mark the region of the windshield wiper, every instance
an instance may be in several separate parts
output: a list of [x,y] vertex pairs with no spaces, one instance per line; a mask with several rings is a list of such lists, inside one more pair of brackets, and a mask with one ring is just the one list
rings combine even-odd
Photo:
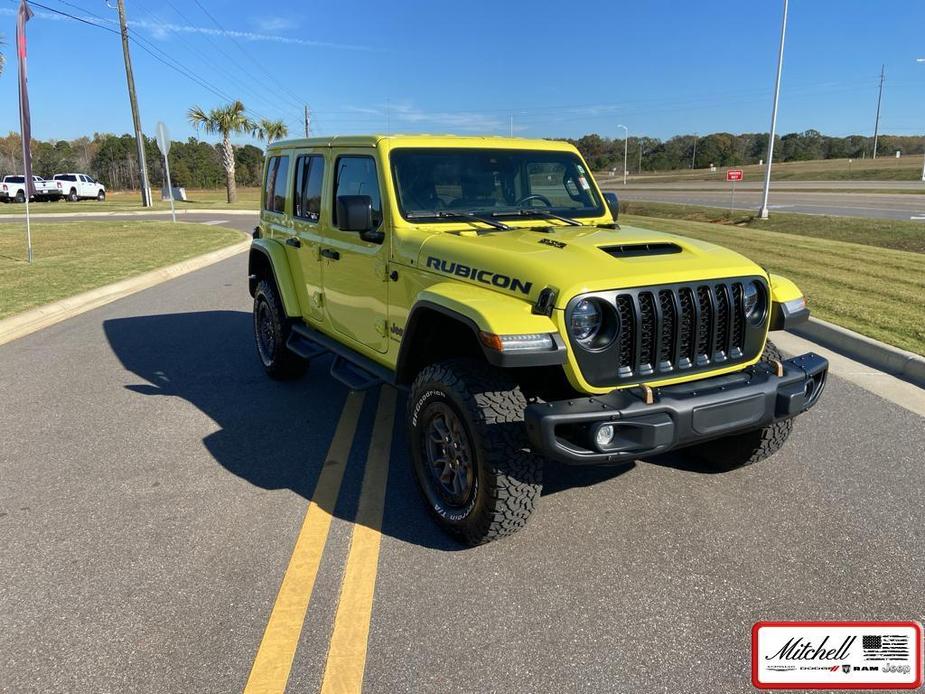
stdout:
[[562,221],[571,226],[584,226],[582,223],[574,219],[543,210],[525,208],[516,210],[495,212],[491,214],[494,217],[509,216],[531,216],[536,215],[548,219],[554,219]]
[[409,219],[434,218],[464,219],[481,222],[499,230],[512,230],[513,227],[493,219],[470,212],[457,212],[445,210],[430,211],[410,213],[405,216]]

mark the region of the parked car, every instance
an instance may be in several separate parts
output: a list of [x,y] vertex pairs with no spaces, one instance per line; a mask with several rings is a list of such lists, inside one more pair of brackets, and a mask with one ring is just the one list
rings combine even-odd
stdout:
[[[767,459],[785,444],[796,418],[817,403],[826,381],[828,361],[810,352],[787,360],[768,338],[769,331],[785,330],[809,318],[803,294],[794,283],[729,250],[695,239],[617,223],[617,196],[602,193],[578,151],[569,143],[540,140],[400,135],[276,141],[267,148],[260,221],[251,246],[248,275],[258,356],[269,376],[280,379],[302,376],[310,360],[331,354],[330,376],[358,391],[384,382],[408,389],[407,438],[413,469],[429,510],[443,527],[469,545],[512,533],[524,524],[540,497],[544,459],[575,465],[614,464],[681,448],[711,469],[727,470]],[[272,426],[256,417],[253,426]]]
[[[3,177],[0,187],[0,202],[25,202],[26,195],[25,190],[25,175],[9,175]],[[53,201],[60,200],[64,195],[62,185],[55,181],[48,181],[39,176],[33,175],[33,182],[35,193],[31,199],[38,201]]]
[[99,201],[104,201],[106,196],[105,186],[94,178],[88,175],[79,173],[62,173],[53,175],[54,180],[61,183],[66,199],[70,202],[75,202],[82,199],[96,199]]

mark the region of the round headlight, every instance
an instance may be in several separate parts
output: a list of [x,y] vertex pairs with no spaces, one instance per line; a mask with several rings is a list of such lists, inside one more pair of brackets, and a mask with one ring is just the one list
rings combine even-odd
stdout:
[[763,289],[757,281],[753,281],[746,284],[743,291],[743,305],[745,316],[748,320],[755,322],[759,320],[763,317],[764,309],[764,294]]
[[591,343],[600,330],[602,323],[602,313],[596,302],[584,299],[576,304],[571,314],[570,329],[573,336],[578,342],[585,344]]

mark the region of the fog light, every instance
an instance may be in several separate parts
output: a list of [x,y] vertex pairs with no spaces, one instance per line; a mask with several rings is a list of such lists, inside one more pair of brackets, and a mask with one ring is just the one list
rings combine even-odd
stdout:
[[602,448],[610,445],[613,441],[615,433],[614,425],[607,424],[599,427],[595,433],[595,442],[597,446]]

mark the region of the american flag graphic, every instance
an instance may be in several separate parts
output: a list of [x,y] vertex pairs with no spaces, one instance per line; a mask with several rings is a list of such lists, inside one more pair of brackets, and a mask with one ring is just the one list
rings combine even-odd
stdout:
[[886,634],[882,635],[862,635],[862,649],[864,659],[872,661],[899,660],[908,660],[910,655],[909,644],[909,639],[907,635]]

